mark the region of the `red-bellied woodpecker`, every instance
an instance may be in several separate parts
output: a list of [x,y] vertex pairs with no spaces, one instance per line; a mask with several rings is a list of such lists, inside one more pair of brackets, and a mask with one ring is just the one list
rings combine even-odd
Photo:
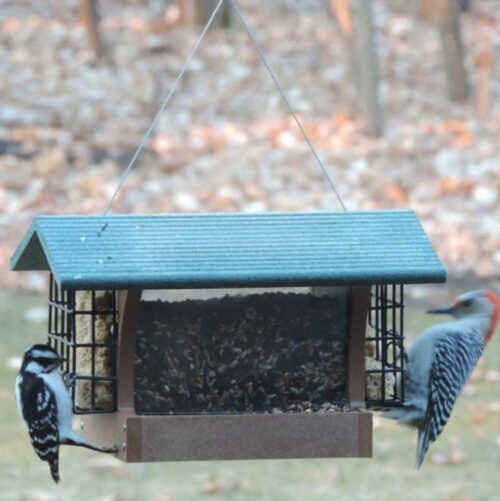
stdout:
[[435,441],[448,421],[454,405],[462,389],[476,365],[493,334],[500,317],[500,300],[492,291],[481,290],[467,293],[461,296],[450,306],[433,309],[427,313],[454,315],[454,320],[434,325],[423,332],[409,348],[406,354],[405,398],[402,406],[385,412],[384,417],[392,418],[403,424],[418,428],[418,438],[415,467],[419,468],[431,443]]

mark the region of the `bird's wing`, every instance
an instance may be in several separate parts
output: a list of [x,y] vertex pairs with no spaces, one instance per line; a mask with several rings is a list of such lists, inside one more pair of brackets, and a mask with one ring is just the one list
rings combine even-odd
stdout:
[[473,334],[468,335],[450,332],[443,337],[437,344],[430,377],[430,390],[426,414],[424,419],[419,429],[416,464],[417,469],[421,464],[430,444],[435,441],[442,431],[450,416],[455,403],[460,393],[482,354],[484,347],[483,343]]
[[57,464],[59,449],[59,437],[56,398],[52,391],[44,382],[41,378],[35,376],[29,378],[26,382],[26,391],[23,392],[23,404],[22,406],[24,418],[28,424],[28,430],[32,444],[37,454],[42,460],[47,461],[52,465]]

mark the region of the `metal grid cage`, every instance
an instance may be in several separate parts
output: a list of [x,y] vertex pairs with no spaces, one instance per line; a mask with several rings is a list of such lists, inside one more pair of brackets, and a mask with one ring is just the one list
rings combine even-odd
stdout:
[[375,398],[368,396],[367,401],[367,406],[376,406],[395,407],[401,405],[404,400],[404,383],[405,363],[404,340],[404,287],[401,283],[397,285],[376,285],[372,290],[369,312],[369,327],[366,339],[367,345],[367,355],[370,355],[375,362],[366,369],[366,384],[374,383],[379,390]]
[[[116,349],[117,319],[116,291],[86,291],[60,290],[56,282],[51,274],[50,281],[48,323],[48,342],[65,360],[61,368],[64,377],[70,389],[73,402],[73,413],[78,414],[90,414],[114,412],[117,406]],[[102,297],[106,297],[106,301],[101,301]]]

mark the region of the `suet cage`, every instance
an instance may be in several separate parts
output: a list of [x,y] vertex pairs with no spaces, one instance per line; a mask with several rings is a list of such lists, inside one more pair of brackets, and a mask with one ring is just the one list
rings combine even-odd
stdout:
[[445,281],[445,272],[415,214],[410,211],[382,211],[378,212],[229,214],[37,217],[10,262],[14,271],[45,270],[49,273],[49,311],[48,342],[66,358],[63,369],[71,389],[79,431],[94,441],[119,448],[118,457],[129,462],[184,460],[331,457],[370,457],[372,449],[372,421],[369,406],[399,406],[404,398],[404,284]]

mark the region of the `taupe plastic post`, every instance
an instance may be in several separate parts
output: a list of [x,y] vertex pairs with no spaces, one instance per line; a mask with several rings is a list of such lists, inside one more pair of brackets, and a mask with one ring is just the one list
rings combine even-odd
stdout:
[[119,410],[128,409],[132,410],[134,407],[134,356],[136,345],[136,339],[137,323],[142,293],[142,290],[128,290],[120,292],[118,297],[119,327],[117,358],[117,367],[118,389],[117,397]]
[[352,286],[351,291],[350,326],[348,352],[347,369],[347,397],[353,409],[365,408],[366,403],[365,392],[365,342],[371,287],[369,286]]

